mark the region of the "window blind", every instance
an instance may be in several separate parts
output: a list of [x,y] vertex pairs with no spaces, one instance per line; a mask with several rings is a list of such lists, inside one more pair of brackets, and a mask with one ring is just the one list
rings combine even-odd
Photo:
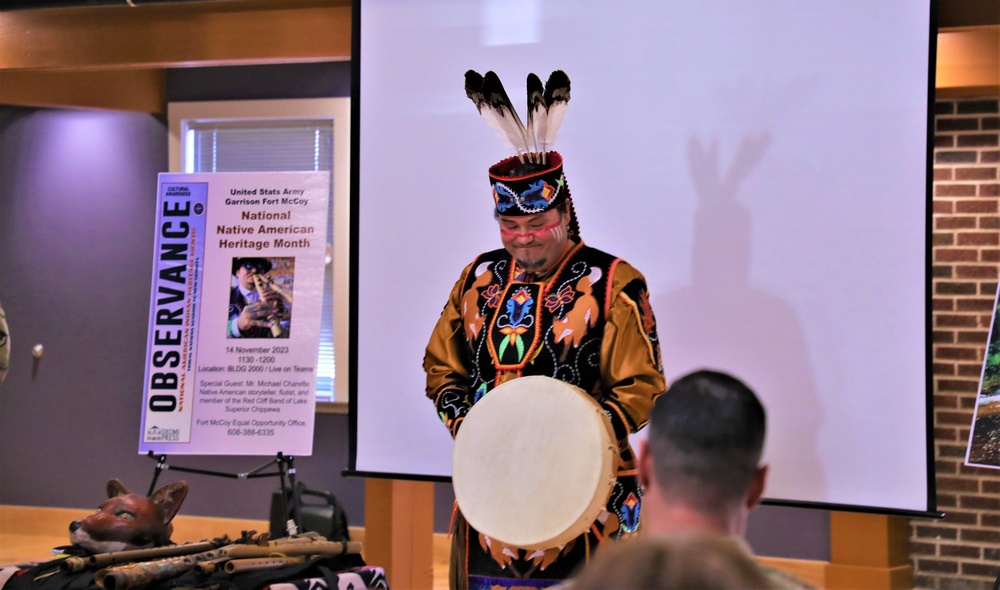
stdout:
[[[331,196],[333,192],[333,121],[329,119],[241,119],[220,121],[204,120],[187,120],[183,151],[185,172],[256,172],[279,171],[331,171]],[[333,281],[331,260],[328,256],[324,280],[324,299],[322,310],[316,394],[316,402],[332,402],[334,398],[334,383],[335,371],[333,337]],[[333,200],[331,197],[327,226],[329,249],[333,236]]]

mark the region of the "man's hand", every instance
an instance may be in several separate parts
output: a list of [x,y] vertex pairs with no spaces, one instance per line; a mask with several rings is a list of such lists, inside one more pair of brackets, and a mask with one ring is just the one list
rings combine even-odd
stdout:
[[[242,333],[253,327],[257,327],[270,328],[274,321],[272,318],[278,311],[280,302],[276,302],[273,297],[266,296],[262,300],[246,305],[241,312],[237,319],[237,327]],[[280,298],[275,294],[270,292],[268,294]]]

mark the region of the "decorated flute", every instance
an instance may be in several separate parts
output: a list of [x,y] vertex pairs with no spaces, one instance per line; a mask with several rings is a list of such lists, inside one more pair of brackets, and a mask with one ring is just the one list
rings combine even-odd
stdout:
[[271,569],[277,569],[289,565],[302,564],[305,560],[305,556],[273,556],[271,557],[253,558],[231,559],[225,563],[224,568],[227,573],[231,574],[250,571],[255,571]]
[[265,287],[277,293],[286,302],[291,305],[293,301],[291,293],[289,293],[269,276],[262,276],[261,279],[265,282]]
[[[223,544],[218,542],[203,541],[201,542],[142,549],[97,554],[86,557],[70,557],[64,560],[60,566],[63,571],[71,573],[81,571],[87,568],[102,568],[113,565],[128,562],[153,560],[198,553],[218,548]],[[230,542],[227,538],[224,542]]]
[[197,567],[202,562],[216,561],[215,568],[219,568],[219,560],[232,559],[360,554],[362,546],[360,542],[332,542],[323,540],[306,543],[289,543],[277,545],[258,545],[232,544],[215,550],[165,559],[118,565],[100,570],[95,574],[95,582],[100,586],[109,590],[132,590],[177,577]]
[[[258,294],[262,302],[266,300],[266,293],[268,289],[268,282],[264,277],[255,274],[253,277]],[[271,314],[267,318],[270,322],[270,328],[273,337],[280,337],[283,333],[283,329],[278,319],[277,315]]]

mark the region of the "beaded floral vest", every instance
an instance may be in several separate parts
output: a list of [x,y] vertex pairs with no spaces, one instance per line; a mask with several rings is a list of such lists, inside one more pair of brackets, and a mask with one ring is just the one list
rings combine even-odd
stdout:
[[473,403],[496,385],[508,379],[497,379],[500,372],[512,372],[510,376],[545,375],[577,386],[589,392],[599,391],[600,378],[600,353],[611,274],[619,259],[582,244],[577,245],[550,277],[542,282],[524,282],[509,253],[502,249],[480,255],[473,264],[464,284],[462,305],[463,323],[467,345],[465,352],[470,373]]

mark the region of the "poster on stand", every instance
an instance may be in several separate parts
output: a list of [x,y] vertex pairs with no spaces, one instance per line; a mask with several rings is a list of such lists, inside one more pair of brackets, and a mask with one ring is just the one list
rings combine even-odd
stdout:
[[980,382],[966,456],[965,465],[990,468],[1000,468],[1000,324],[997,320],[1000,315],[1000,289],[994,303],[990,330],[984,358]]
[[326,258],[329,172],[160,174],[158,181],[158,201],[139,453],[219,455],[311,455],[314,428],[316,376]]

